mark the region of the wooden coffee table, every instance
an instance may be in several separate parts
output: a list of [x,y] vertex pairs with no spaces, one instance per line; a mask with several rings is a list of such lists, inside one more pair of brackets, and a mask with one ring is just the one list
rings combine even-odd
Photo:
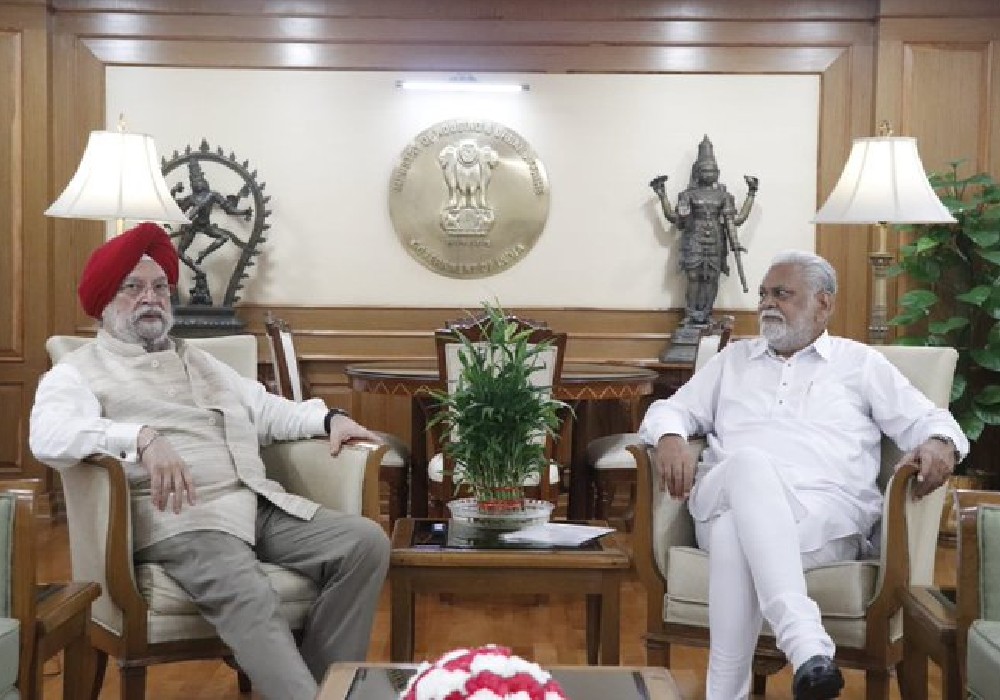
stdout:
[[[682,700],[682,696],[669,672],[663,668],[637,667],[558,666],[546,668],[562,686],[571,700]],[[331,665],[316,700],[390,700],[398,696],[415,667],[411,665],[369,664],[345,664]]]
[[[620,586],[622,578],[631,567],[631,560],[614,533],[603,536],[587,547],[570,549],[449,547],[444,541],[448,520],[402,518],[396,521],[393,531],[389,576],[391,592],[390,659],[394,662],[413,661],[414,641],[414,601],[416,593],[460,594],[487,589],[532,594],[554,594],[577,593],[586,595],[587,663],[619,664]],[[602,522],[590,522],[595,525],[606,525]]]

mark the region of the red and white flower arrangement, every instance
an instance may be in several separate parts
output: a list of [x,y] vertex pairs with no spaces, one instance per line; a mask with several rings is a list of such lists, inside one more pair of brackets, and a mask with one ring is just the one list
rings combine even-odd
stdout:
[[513,655],[510,649],[493,645],[478,648],[452,650],[433,663],[423,662],[400,695],[400,700],[568,700],[559,684],[538,665]]

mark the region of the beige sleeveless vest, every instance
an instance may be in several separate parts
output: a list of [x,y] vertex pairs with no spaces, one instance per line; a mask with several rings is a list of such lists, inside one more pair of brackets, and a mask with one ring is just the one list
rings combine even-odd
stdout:
[[258,435],[250,414],[229,386],[229,381],[208,354],[177,339],[168,350],[147,353],[141,346],[125,343],[100,330],[95,341],[68,355],[64,360],[79,370],[101,404],[104,418],[148,425],[166,437],[191,470],[196,490],[196,505],[184,504],[181,513],[175,515],[170,504],[162,512],[153,507],[150,497],[148,471],[138,463],[125,464],[130,481],[133,548],[137,550],[174,535],[200,529],[221,530],[254,544],[257,493],[289,513],[308,520],[319,506],[298,496],[284,492],[280,485],[267,479],[259,454]]

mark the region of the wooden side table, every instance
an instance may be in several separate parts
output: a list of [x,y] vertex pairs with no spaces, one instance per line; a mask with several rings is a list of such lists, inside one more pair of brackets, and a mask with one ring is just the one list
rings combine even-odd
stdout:
[[956,636],[956,611],[954,602],[948,599],[939,589],[931,587],[911,587],[904,590],[902,595],[903,615],[903,658],[899,673],[901,696],[909,700],[926,700],[928,696],[927,675],[927,660],[932,659],[941,669],[942,683],[941,700],[959,700],[963,699],[960,663],[957,655]]
[[416,593],[452,594],[458,596],[471,590],[506,590],[529,594],[562,594],[576,592],[586,596],[587,661],[591,664],[617,665],[619,661],[620,595],[621,580],[631,566],[631,560],[614,533],[603,536],[593,548],[563,549],[492,549],[450,548],[425,536],[429,526],[437,524],[442,534],[448,521],[405,518],[397,520],[392,534],[389,576],[391,592],[390,633],[390,661],[407,662],[414,660],[414,602]]

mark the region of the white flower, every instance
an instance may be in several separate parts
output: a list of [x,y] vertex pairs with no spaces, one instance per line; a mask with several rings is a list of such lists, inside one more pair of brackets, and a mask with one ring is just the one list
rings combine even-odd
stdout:
[[466,680],[471,676],[467,671],[452,671],[436,667],[426,672],[416,689],[417,700],[432,700],[445,697],[455,691],[463,691]]
[[[485,689],[481,689],[468,696],[468,700],[508,700],[510,699],[501,698],[492,691]],[[527,696],[524,700],[528,700]]]

